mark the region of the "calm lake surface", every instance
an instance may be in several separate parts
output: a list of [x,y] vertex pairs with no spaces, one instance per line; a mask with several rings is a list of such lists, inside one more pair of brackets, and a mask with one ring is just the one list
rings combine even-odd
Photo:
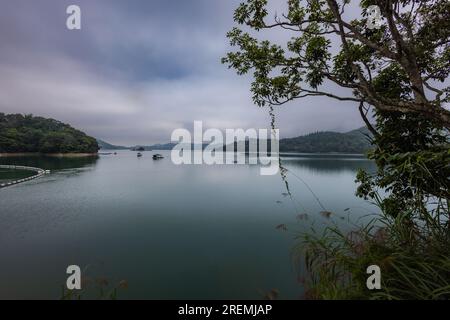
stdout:
[[[119,150],[117,155],[100,155],[98,159],[65,159],[30,157],[22,158],[0,158],[0,164],[28,165],[52,170],[51,174],[33,181],[0,190],[0,298],[34,298],[59,299],[67,276],[65,272],[68,265],[76,264],[82,268],[87,285],[93,288],[86,297],[95,297],[97,288],[94,284],[114,286],[122,280],[126,281],[128,288],[119,290],[118,299],[259,299],[271,289],[278,289],[280,299],[297,299],[302,297],[302,288],[298,280],[300,271],[293,256],[297,236],[301,232],[310,229],[312,223],[319,227],[333,220],[345,225],[348,215],[354,221],[377,210],[370,204],[354,196],[356,172],[360,167],[373,172],[375,165],[366,159],[344,156],[299,156],[284,158],[283,163],[288,170],[288,181],[294,200],[286,195],[285,185],[280,176],[260,176],[259,165],[173,165],[168,152],[157,151],[165,155],[165,159],[155,161],[151,159],[152,152],[144,152],[143,158],[137,158],[135,152]],[[332,218],[328,219],[319,213],[325,209],[333,212]],[[297,217],[303,213],[308,213],[308,219]],[[305,183],[320,200],[320,205]]]

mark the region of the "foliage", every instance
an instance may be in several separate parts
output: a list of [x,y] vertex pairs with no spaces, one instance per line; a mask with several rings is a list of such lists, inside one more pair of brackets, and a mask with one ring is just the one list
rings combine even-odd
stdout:
[[105,150],[126,150],[130,148],[123,146],[121,146],[113,145],[102,140],[98,139],[97,138],[97,142],[98,144],[100,149]]
[[13,114],[7,115],[0,113],[0,152],[31,152],[54,153],[96,153],[98,149],[97,141],[93,138],[88,136],[82,132],[71,127],[56,120],[39,117],[34,117],[30,115]]
[[60,299],[63,300],[117,300],[120,292],[128,288],[128,283],[126,280],[122,280],[117,283],[103,277],[95,278],[86,277],[82,279],[82,290],[71,290],[67,289],[66,284],[62,286],[61,296]]
[[[312,236],[308,235],[302,237],[302,245],[307,257],[307,267],[310,272],[308,298],[324,299],[450,299],[450,213],[449,209],[450,171],[450,151],[448,143],[448,131],[432,121],[398,113],[378,114],[376,126],[378,133],[373,142],[375,146],[368,156],[376,162],[378,170],[373,176],[361,170],[356,177],[360,184],[357,191],[358,195],[371,201],[380,208],[382,215],[370,223],[345,234],[336,227],[327,228],[324,234]],[[381,290],[369,291],[365,285],[368,275],[364,272],[368,266],[374,264],[380,266],[382,273],[382,283]]]
[[[244,25],[260,34],[271,29],[282,29],[292,38],[286,43],[273,43],[266,40],[260,41],[256,36],[237,27],[233,28],[227,35],[232,46],[237,48],[237,52],[231,52],[221,61],[241,75],[253,72],[252,92],[255,103],[260,106],[271,105],[280,105],[292,100],[312,96],[323,96],[343,101],[354,101],[361,105],[366,104],[374,107],[379,111],[417,114],[425,118],[434,120],[448,128],[450,124],[450,111],[444,107],[450,98],[450,88],[444,83],[450,72],[450,3],[445,0],[427,1],[399,0],[373,0],[357,1],[313,0],[307,1],[287,0],[287,11],[270,21],[267,0],[246,0],[235,11],[234,20],[240,25]],[[368,29],[368,5],[379,5],[384,24],[378,29]],[[330,92],[329,88],[337,86],[345,89],[335,93]],[[356,19],[346,22],[349,16]]]
[[[241,75],[253,72],[252,90],[254,102],[259,106],[277,106],[293,100],[307,97],[322,96],[342,101],[352,101],[359,106],[360,114],[373,135],[373,148],[368,157],[376,162],[379,171],[372,175],[362,171],[357,174],[358,187],[357,194],[377,205],[382,213],[379,218],[348,233],[341,232],[337,227],[327,228],[323,235],[304,235],[301,248],[306,251],[307,267],[310,274],[308,296],[317,299],[381,298],[386,299],[450,299],[450,215],[449,211],[450,167],[449,129],[450,123],[448,76],[450,72],[450,3],[445,0],[426,1],[412,0],[371,0],[357,1],[313,0],[307,1],[287,0],[287,11],[269,23],[267,0],[247,0],[236,9],[234,19],[239,25],[245,25],[260,35],[264,30],[281,29],[292,37],[287,43],[279,44],[259,40],[253,35],[236,27],[227,34],[231,45],[239,50],[227,54],[222,61]],[[382,290],[373,292],[366,289],[366,267],[377,263],[382,269]],[[367,7],[376,4],[381,10],[383,25],[377,29],[369,29]],[[375,127],[369,122],[367,115],[372,107],[374,111]],[[341,88],[333,93],[327,90],[337,86]],[[352,16],[357,19],[346,21]]]
[[[409,115],[403,115],[399,113],[391,113],[389,114],[378,114],[376,128],[379,133],[374,139],[374,144],[376,148],[369,153],[369,158],[376,162],[378,171],[375,175],[370,176],[360,171],[356,179],[361,183],[356,194],[362,197],[375,201],[387,215],[394,216],[404,210],[412,210],[416,212],[416,218],[425,223],[430,222],[428,215],[431,211],[434,215],[436,210],[440,208],[439,214],[449,214],[442,210],[450,196],[450,154],[448,130],[444,129],[432,121],[424,119],[418,119]],[[388,194],[382,199],[376,195],[380,189]]]
[[[323,234],[302,235],[299,250],[305,253],[307,267],[310,272],[306,285],[305,298],[312,299],[390,299],[394,300],[405,299],[450,299],[450,242],[447,235],[447,241],[442,241],[432,237],[418,241],[413,245],[405,240],[405,235],[411,233],[408,224],[409,219],[407,215],[397,217],[394,221],[383,219],[365,226],[353,232],[344,233],[335,227],[327,228]],[[381,290],[369,290],[366,285],[367,277],[366,268],[371,265],[378,265],[381,270]]]
[[329,132],[318,132],[294,138],[281,139],[279,145],[279,150],[282,152],[316,153],[327,153],[331,152],[340,153],[345,153],[364,154],[371,148],[371,144],[369,140],[370,133],[365,127],[345,133]]

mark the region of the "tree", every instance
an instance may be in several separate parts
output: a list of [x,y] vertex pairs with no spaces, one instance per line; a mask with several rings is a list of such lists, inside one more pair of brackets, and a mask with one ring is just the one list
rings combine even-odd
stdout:
[[94,153],[98,152],[98,145],[96,139],[88,136],[82,132],[58,121],[53,119],[47,119],[30,115],[13,114],[7,115],[0,113],[0,152],[7,152],[11,153],[18,152],[66,153],[72,152],[77,153]]
[[[236,27],[228,33],[232,46],[237,46],[240,51],[228,53],[222,61],[242,75],[252,70],[254,79],[251,89],[255,103],[260,106],[270,106],[281,105],[293,100],[313,96],[324,96],[338,100],[355,102],[367,126],[373,134],[372,142],[375,147],[368,156],[377,162],[378,172],[374,175],[360,173],[358,195],[375,200],[387,215],[395,216],[402,211],[414,212],[414,219],[429,221],[429,204],[431,198],[439,203],[438,219],[442,214],[449,216],[447,201],[450,197],[450,153],[449,142],[450,112],[445,108],[450,100],[450,87],[445,87],[450,70],[450,1],[375,0],[371,1],[297,0],[287,0],[287,13],[275,17],[272,23],[268,22],[267,0],[247,0],[238,7],[234,16],[235,21],[259,32],[269,29],[280,28],[293,35],[285,47],[265,41],[260,41]],[[384,22],[378,29],[368,28],[371,23],[367,8],[373,5],[378,7]],[[348,95],[340,95],[323,88],[331,83],[347,90]],[[372,125],[366,117],[370,106],[375,110],[376,125]],[[377,188],[388,192],[384,199],[377,199]],[[450,228],[449,219],[441,219],[445,232]],[[346,21],[345,16],[355,15],[355,20]]]
[[[384,227],[379,229],[370,224],[346,234],[337,229],[316,238],[307,236],[303,247],[307,248],[305,257],[315,298],[449,299],[450,295],[450,272],[446,266],[450,265],[450,149],[449,144],[450,114],[448,107],[450,90],[448,79],[450,68],[450,3],[446,0],[399,1],[391,0],[336,1],[332,0],[287,0],[287,12],[268,23],[267,0],[247,0],[236,9],[234,19],[238,24],[247,26],[258,33],[270,29],[279,28],[292,35],[292,39],[283,46],[260,40],[236,27],[227,34],[233,47],[238,47],[238,51],[229,53],[222,61],[241,75],[253,71],[252,97],[258,106],[275,106],[306,97],[324,96],[337,100],[354,102],[373,137],[372,142],[373,148],[368,154],[370,159],[375,160],[378,169],[375,175],[360,171],[357,176],[359,196],[369,199],[379,206],[381,213],[377,222]],[[382,290],[378,293],[368,292],[365,287],[364,272],[368,262],[384,266]],[[371,23],[368,10],[372,4],[378,6],[384,22],[378,29],[367,28]],[[367,116],[369,109],[373,109],[376,122],[373,126]],[[325,89],[336,85],[342,89],[331,92]],[[350,15],[354,20],[348,21]]]
[[[435,121],[446,128],[450,128],[450,112],[445,106],[450,100],[450,88],[443,83],[448,77],[450,70],[450,3],[446,0],[429,1],[393,0],[336,1],[332,0],[287,0],[287,13],[275,16],[273,21],[268,21],[267,0],[247,0],[236,9],[233,19],[240,25],[245,25],[258,32],[270,29],[281,28],[293,36],[284,46],[259,40],[238,28],[234,28],[227,35],[232,46],[237,47],[240,51],[228,53],[222,61],[242,75],[252,70],[254,79],[252,86],[253,98],[257,106],[280,105],[296,99],[312,96],[324,96],[343,101],[354,101],[359,107],[362,116],[369,128],[374,131],[367,119],[367,106],[371,106],[380,111],[413,114]],[[367,8],[372,5],[378,5],[384,22],[379,29],[368,29],[369,20]],[[327,91],[323,88],[330,83],[346,89],[348,94],[341,95]],[[353,15],[355,19],[346,21],[348,15]],[[393,87],[386,86],[393,83]]]

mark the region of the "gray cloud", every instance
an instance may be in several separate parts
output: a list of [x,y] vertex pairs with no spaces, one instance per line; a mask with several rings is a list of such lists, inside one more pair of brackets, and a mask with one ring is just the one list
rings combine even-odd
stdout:
[[[20,0],[6,3],[0,12],[0,112],[31,113],[55,118],[73,125],[95,136],[117,144],[145,144],[169,141],[172,130],[179,127],[188,127],[195,120],[203,120],[206,127],[267,127],[269,123],[267,111],[252,105],[249,77],[239,77],[220,63],[220,58],[229,50],[225,34],[233,25],[232,14],[239,1],[220,0],[168,1],[105,1]],[[313,98],[294,102],[277,110],[277,122],[284,137],[320,130],[351,130],[362,124],[355,106],[322,98]],[[65,27],[65,7],[76,2],[82,9],[82,31],[68,31]],[[271,32],[269,38],[286,40],[289,35]]]

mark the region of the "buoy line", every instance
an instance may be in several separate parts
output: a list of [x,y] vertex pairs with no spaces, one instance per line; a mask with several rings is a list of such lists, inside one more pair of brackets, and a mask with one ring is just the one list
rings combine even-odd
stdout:
[[32,176],[25,178],[11,181],[3,183],[0,183],[0,188],[3,188],[15,185],[32,180],[33,180],[42,176],[50,173],[50,170],[45,170],[40,168],[24,166],[8,165],[0,165],[0,169],[26,170],[36,172],[36,174]]

